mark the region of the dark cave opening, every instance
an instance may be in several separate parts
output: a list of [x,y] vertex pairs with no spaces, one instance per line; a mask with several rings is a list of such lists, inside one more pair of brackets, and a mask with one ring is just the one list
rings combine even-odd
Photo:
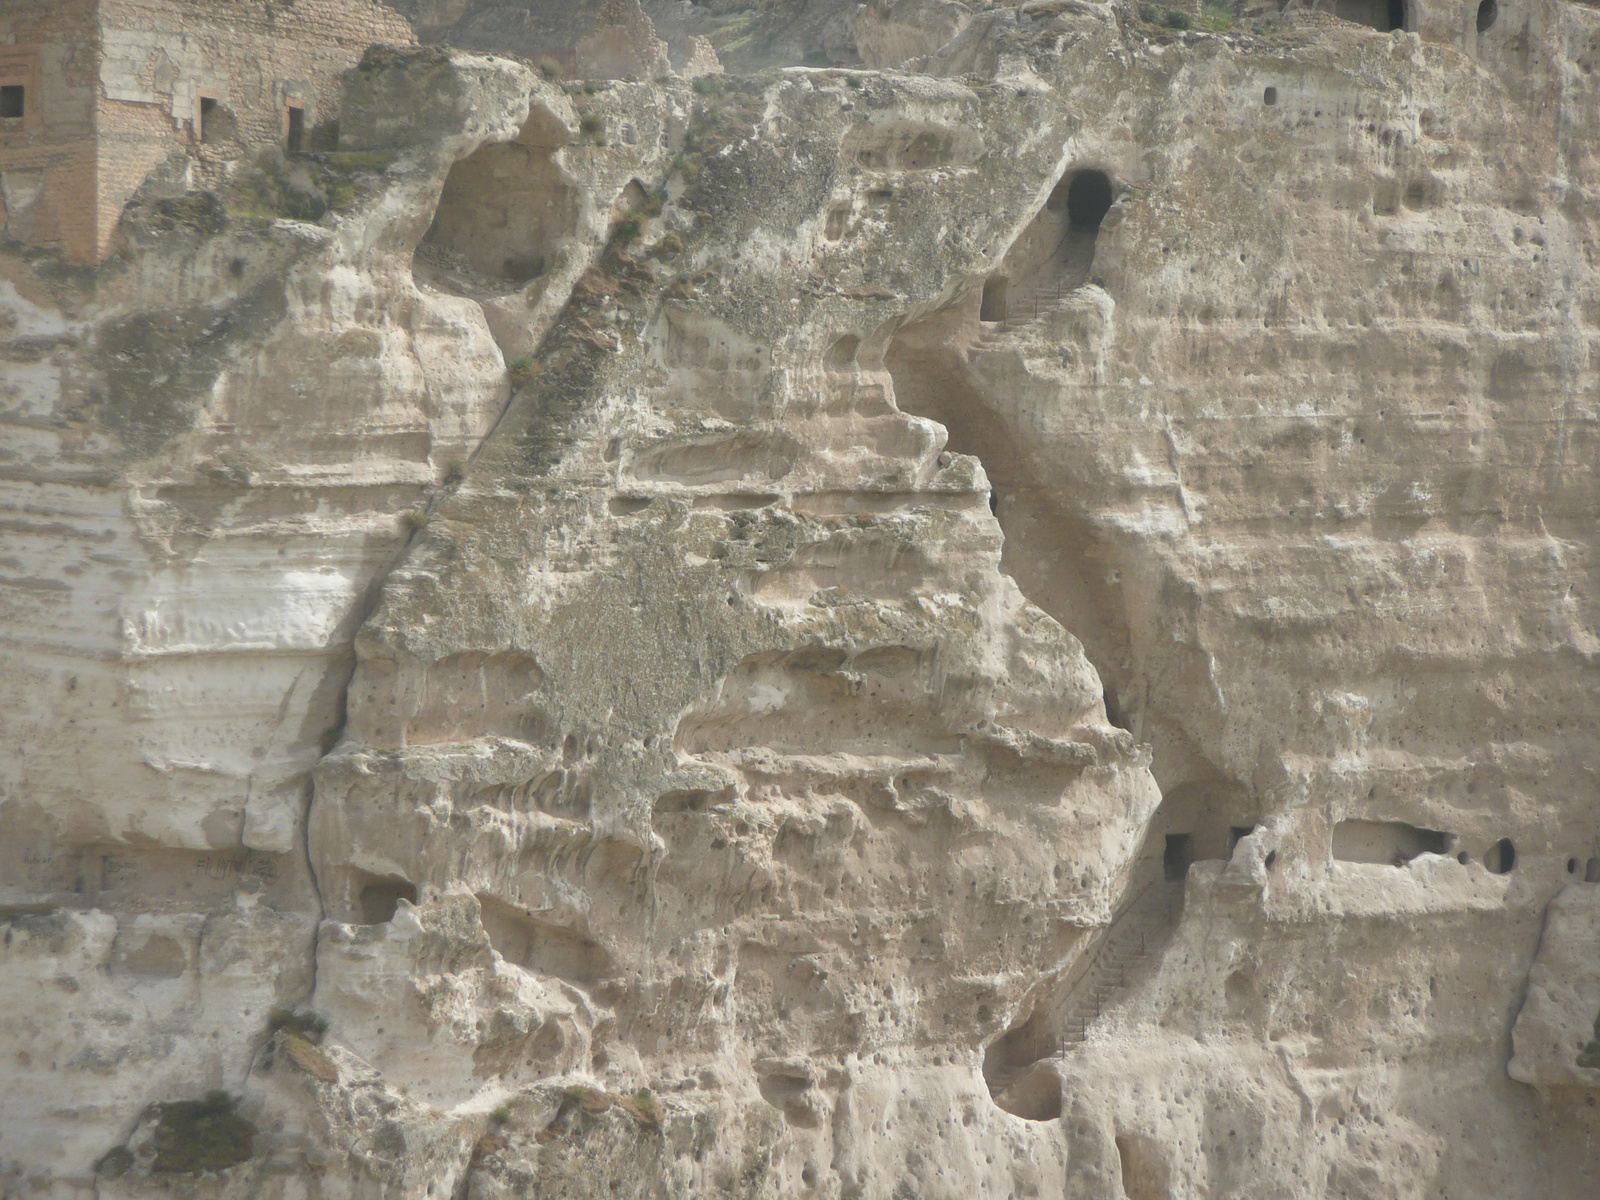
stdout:
[[1067,185],[1065,203],[1070,229],[1080,232],[1096,232],[1113,203],[1113,189],[1109,178],[1104,172],[1096,170],[1084,170],[1073,175]]

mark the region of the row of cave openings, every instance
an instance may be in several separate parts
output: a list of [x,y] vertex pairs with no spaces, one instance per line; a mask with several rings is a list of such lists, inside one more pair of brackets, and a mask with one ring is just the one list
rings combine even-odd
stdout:
[[[1333,13],[1339,18],[1384,32],[1415,30],[1411,7],[1407,0],[1334,0]],[[1476,9],[1475,28],[1479,35],[1486,33],[1495,25],[1499,16],[1497,0],[1481,0]]]
[[[1416,827],[1404,822],[1359,820],[1339,821],[1334,830],[1332,853],[1335,861],[1403,867],[1422,855],[1454,856],[1460,865],[1471,865],[1475,855],[1460,847],[1456,834]],[[1197,857],[1194,833],[1168,833],[1165,838],[1162,863],[1164,879],[1170,883],[1182,882]],[[1485,869],[1496,875],[1510,874],[1517,864],[1517,849],[1511,837],[1501,837],[1486,848],[1479,857]],[[1600,855],[1581,859],[1577,856],[1566,859],[1566,874],[1576,877],[1581,873],[1585,882],[1600,882]],[[1231,857],[1239,842],[1256,831],[1254,825],[1229,826],[1225,861]],[[1276,866],[1276,850],[1269,851],[1263,861],[1269,872]]]
[[[1401,868],[1422,855],[1453,856],[1462,866],[1470,865],[1476,857],[1489,872],[1498,875],[1507,875],[1517,867],[1518,849],[1511,837],[1501,837],[1476,856],[1461,846],[1457,835],[1443,831],[1421,828],[1395,821],[1344,820],[1335,827],[1333,839],[1333,858],[1338,861],[1389,865]],[[1575,878],[1581,875],[1585,882],[1600,882],[1600,856],[1574,857],[1566,859],[1566,873]]]

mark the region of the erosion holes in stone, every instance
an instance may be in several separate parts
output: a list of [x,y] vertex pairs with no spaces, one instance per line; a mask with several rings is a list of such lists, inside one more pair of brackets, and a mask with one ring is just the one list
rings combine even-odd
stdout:
[[825,366],[830,370],[840,371],[849,370],[855,363],[860,344],[859,337],[847,334],[836,339],[829,347],[824,358]]
[[1492,873],[1499,875],[1509,874],[1514,868],[1516,861],[1516,850],[1511,838],[1502,838],[1491,846],[1486,852],[1484,858],[1485,867]]
[[186,965],[186,957],[182,947],[173,937],[157,934],[149,937],[133,948],[124,950],[119,946],[111,964],[113,973],[132,976],[137,979],[149,981],[174,979],[183,975]]
[[1386,822],[1363,820],[1347,820],[1339,823],[1333,832],[1333,857],[1341,861],[1402,866],[1422,854],[1446,854],[1452,839],[1450,834],[1441,831],[1418,828],[1403,822]]
[[878,124],[864,122],[849,131],[841,142],[840,157],[841,163],[870,171],[893,172],[922,171],[965,164],[977,157],[980,145],[976,132],[964,127],[949,127],[922,122],[892,121]]
[[1263,96],[1263,105],[1269,107],[1276,106],[1278,102],[1278,90],[1274,86],[1269,86],[1264,89]]
[[495,735],[536,743],[549,737],[548,718],[538,699],[544,673],[532,656],[516,649],[494,652],[470,651],[449,655],[428,663],[420,686],[396,698],[379,693],[376,699],[394,709],[386,713],[362,696],[353,729],[392,744],[402,738],[405,745],[414,746],[469,741],[478,737]]
[[537,974],[559,978],[587,988],[614,974],[611,956],[597,942],[569,929],[539,920],[522,910],[481,892],[477,897],[480,907],[480,918],[491,945],[507,961]]
[[415,260],[418,276],[431,284],[457,293],[500,292],[524,285],[549,270],[563,241],[577,234],[582,196],[553,157],[567,139],[566,129],[553,116],[537,105],[516,141],[485,145],[453,166],[445,182],[435,217]]
[[764,1061],[757,1066],[759,1091],[766,1102],[781,1111],[790,1124],[803,1128],[817,1128],[820,1124],[820,1118],[811,1099],[811,1081],[804,1070],[791,1064]]
[[1163,856],[1163,877],[1169,882],[1178,882],[1184,880],[1194,859],[1194,835],[1187,833],[1167,834]]
[[997,1104],[1010,1114],[1032,1121],[1051,1121],[1060,1117],[1062,1109],[1062,1081],[1057,1072],[1047,1064],[1039,1063],[1028,1069],[1003,1093],[995,1097]]
[[357,908],[362,924],[371,925],[388,923],[394,916],[401,898],[413,905],[418,904],[418,891],[415,885],[401,877],[378,877],[358,875],[357,881],[361,884],[357,896]]
[[1119,1162],[1123,1194],[1127,1200],[1171,1200],[1170,1178],[1171,1170],[1158,1142],[1141,1135],[1118,1134],[1115,1139]]
[[1498,6],[1496,0],[1482,0],[1477,9],[1476,20],[1476,32],[1481,35],[1489,31],[1495,23],[1498,17]]

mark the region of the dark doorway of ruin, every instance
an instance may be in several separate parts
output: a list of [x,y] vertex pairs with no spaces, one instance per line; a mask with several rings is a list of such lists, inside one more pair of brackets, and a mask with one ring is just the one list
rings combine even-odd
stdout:
[[1000,322],[1005,320],[1008,282],[1004,277],[994,277],[984,283],[980,312],[980,320],[986,322]]
[[1060,240],[1052,252],[1044,274],[1046,287],[1053,283],[1058,293],[1078,287],[1089,281],[1099,229],[1114,200],[1114,188],[1106,173],[1095,168],[1071,172],[1056,186],[1047,202],[1046,215],[1053,214],[1061,229]]
[[288,120],[286,143],[286,148],[289,153],[299,153],[304,149],[305,128],[304,111],[301,107],[290,107],[287,112]]
[[1111,206],[1113,198],[1112,186],[1106,173],[1096,170],[1076,172],[1069,181],[1065,200],[1070,228],[1075,231],[1095,233]]
[[1194,858],[1194,838],[1192,834],[1183,833],[1166,835],[1163,863],[1164,878],[1170,882],[1178,882],[1185,879],[1189,868]]
[[1407,21],[1406,0],[1335,0],[1334,12],[1339,18],[1385,32],[1405,30]]
[[357,902],[361,917],[361,923],[369,925],[386,923],[394,917],[401,898],[414,905],[418,902],[418,892],[416,887],[408,881],[397,877],[372,878],[361,887]]

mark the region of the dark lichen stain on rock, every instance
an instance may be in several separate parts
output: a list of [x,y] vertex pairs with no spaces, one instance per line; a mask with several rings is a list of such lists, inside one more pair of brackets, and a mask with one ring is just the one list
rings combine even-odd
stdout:
[[212,1092],[201,1100],[172,1102],[160,1106],[160,1116],[153,1140],[155,1155],[151,1169],[156,1172],[189,1173],[223,1170],[251,1158],[256,1127],[235,1112],[236,1099],[221,1092]]
[[224,307],[194,306],[168,311],[143,312],[110,324],[97,340],[92,359],[104,382],[104,389],[97,398],[102,422],[119,437],[126,452],[142,457],[153,454],[189,428],[200,406],[237,346],[260,345],[286,313],[286,298],[281,280],[266,281]]

